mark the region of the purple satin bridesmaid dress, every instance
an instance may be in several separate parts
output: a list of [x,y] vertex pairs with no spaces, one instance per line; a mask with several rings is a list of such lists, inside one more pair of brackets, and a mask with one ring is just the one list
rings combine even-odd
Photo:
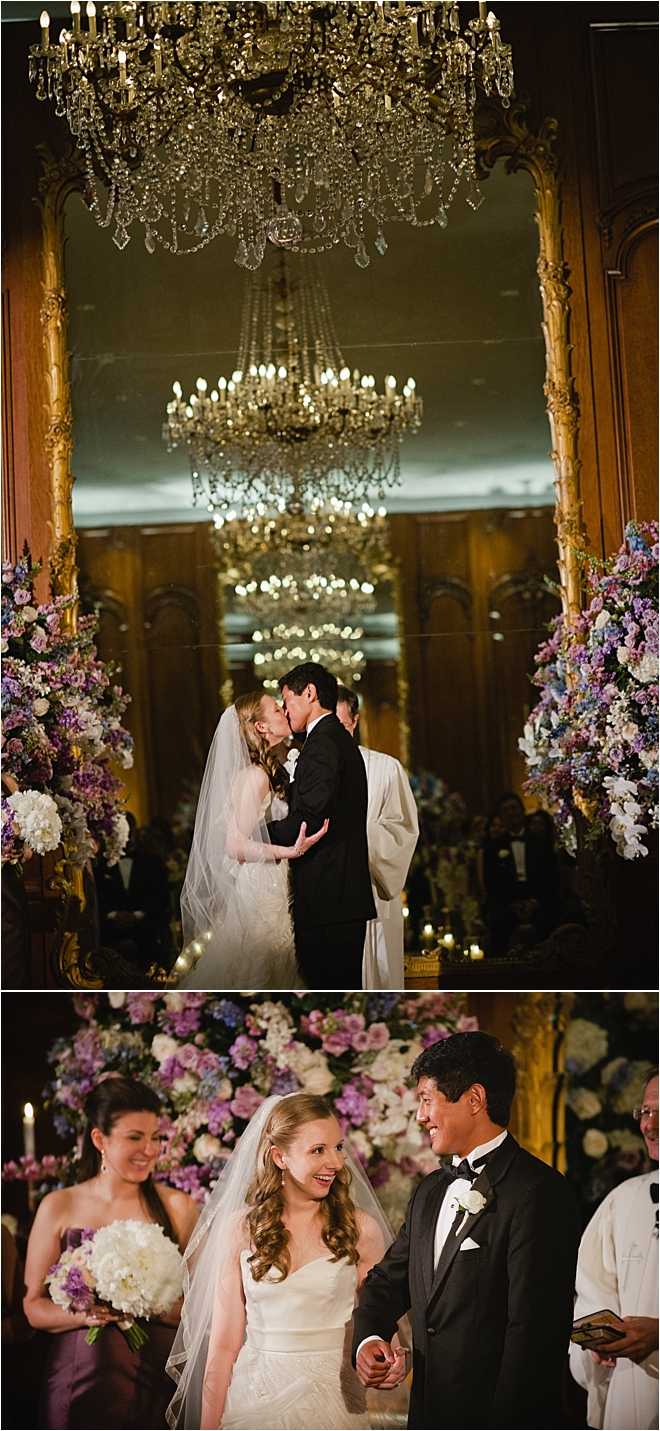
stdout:
[[[176,1386],[164,1370],[177,1329],[153,1322],[144,1324],[150,1338],[139,1351],[133,1353],[120,1331],[113,1325],[106,1326],[92,1347],[85,1342],[86,1328],[54,1334],[45,1372],[40,1408],[39,1427],[55,1431],[126,1431],[165,1431],[166,1411]],[[68,1229],[62,1240],[62,1250],[80,1245],[81,1229]]]

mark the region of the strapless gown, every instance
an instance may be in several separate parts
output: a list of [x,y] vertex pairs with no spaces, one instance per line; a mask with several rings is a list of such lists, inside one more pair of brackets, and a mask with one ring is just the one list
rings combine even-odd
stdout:
[[240,1253],[247,1317],[247,1339],[236,1360],[221,1423],[222,1431],[349,1431],[370,1426],[365,1394],[350,1363],[352,1317],[357,1287],[357,1269],[345,1261],[333,1262],[328,1255],[308,1263],[281,1282],[267,1278],[255,1283],[248,1263],[249,1251]]
[[[94,1431],[98,1428],[119,1431],[161,1431],[166,1425],[166,1410],[171,1398],[171,1383],[165,1369],[177,1328],[151,1322],[144,1322],[149,1339],[138,1352],[131,1351],[124,1337],[114,1325],[106,1326],[97,1341],[90,1346],[85,1342],[86,1327],[53,1335],[45,1373],[40,1408],[39,1427],[59,1430]],[[62,1240],[62,1250],[80,1245],[81,1229],[69,1229]]]
[[[305,986],[296,963],[289,877],[289,861],[231,862],[231,888],[224,918],[192,970],[179,981],[182,989],[226,990],[249,987],[262,990],[301,988]],[[288,806],[269,792],[261,803],[260,818],[264,824],[287,814]]]

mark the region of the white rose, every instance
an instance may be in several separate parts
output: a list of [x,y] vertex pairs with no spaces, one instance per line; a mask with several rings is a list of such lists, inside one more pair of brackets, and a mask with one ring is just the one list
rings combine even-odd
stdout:
[[629,648],[625,646],[620,646],[617,651],[617,657],[620,664],[627,664],[630,660],[631,653]]
[[583,1149],[586,1155],[593,1159],[599,1159],[603,1157],[608,1149],[608,1140],[606,1136],[602,1131],[595,1128],[590,1128],[585,1133],[582,1143]]
[[199,1082],[199,1077],[187,1069],[182,1076],[174,1080],[172,1086],[175,1093],[181,1095],[189,1092],[193,1092],[197,1089]]
[[594,624],[596,630],[601,631],[610,623],[612,619],[610,614],[606,609],[602,609],[598,615]]
[[9,643],[7,639],[3,638],[0,642],[0,650],[4,655],[8,651],[9,647]]
[[483,1210],[486,1205],[487,1199],[482,1193],[472,1187],[458,1198],[458,1206],[470,1215],[475,1215]]
[[199,1136],[196,1140],[193,1146],[193,1153],[196,1159],[201,1163],[209,1163],[220,1159],[223,1152],[222,1144],[218,1138],[208,1133]]
[[579,1120],[589,1120],[598,1116],[602,1108],[602,1104],[594,1092],[584,1087],[579,1087],[570,1091],[568,1098],[569,1105]]
[[34,622],[38,616],[38,612],[34,607],[27,605],[22,608],[22,614],[25,621],[30,622]]
[[304,1092],[323,1097],[332,1090],[333,1078],[325,1055],[322,1050],[311,1051],[307,1046],[296,1042],[293,1049],[287,1051],[288,1066],[297,1076]]
[[117,991],[109,991],[108,996],[108,1000],[111,1007],[116,1009],[121,1007],[125,1004],[127,996],[125,992]]
[[180,1045],[175,1039],[165,1034],[157,1034],[152,1041],[151,1047],[151,1051],[154,1057],[159,1064],[163,1063],[168,1059],[176,1055]]
[[50,707],[50,702],[42,697],[33,701],[33,710],[36,716],[40,717],[46,714]]
[[166,1006],[170,1012],[175,1013],[181,1012],[185,1008],[182,993],[176,992],[170,993],[164,995],[164,1001]]

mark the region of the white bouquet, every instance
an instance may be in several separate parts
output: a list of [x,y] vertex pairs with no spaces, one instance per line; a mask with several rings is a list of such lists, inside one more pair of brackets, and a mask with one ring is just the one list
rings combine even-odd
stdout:
[[42,855],[57,848],[60,842],[62,833],[62,822],[54,800],[50,795],[32,790],[14,792],[8,796],[7,802],[13,811],[16,829],[20,839],[37,854]]
[[[126,1316],[117,1324],[134,1351],[149,1338],[135,1319],[157,1317],[167,1311],[182,1294],[182,1255],[160,1225],[133,1220],[117,1221],[97,1230],[85,1229],[80,1247],[62,1254],[58,1263],[51,1267],[45,1281],[54,1302],[72,1311],[91,1310],[94,1303],[101,1302]],[[92,1345],[101,1333],[103,1327],[97,1326],[87,1330],[86,1341]]]

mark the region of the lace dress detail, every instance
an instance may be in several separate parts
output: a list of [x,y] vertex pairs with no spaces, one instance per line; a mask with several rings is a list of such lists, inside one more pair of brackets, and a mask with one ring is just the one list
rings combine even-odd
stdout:
[[280,1282],[279,1273],[255,1283],[248,1263],[249,1251],[243,1250],[240,1258],[247,1313],[247,1339],[235,1363],[221,1424],[222,1431],[327,1431],[349,1431],[370,1426],[365,1394],[350,1363],[352,1317],[357,1287],[357,1269],[343,1260],[336,1263],[327,1256],[313,1260]]
[[[226,989],[250,987],[266,990],[304,987],[295,958],[288,861],[235,864],[233,888],[223,923],[190,973],[181,980],[181,989]],[[287,806],[268,791],[261,805],[260,817],[268,822],[287,813]]]

